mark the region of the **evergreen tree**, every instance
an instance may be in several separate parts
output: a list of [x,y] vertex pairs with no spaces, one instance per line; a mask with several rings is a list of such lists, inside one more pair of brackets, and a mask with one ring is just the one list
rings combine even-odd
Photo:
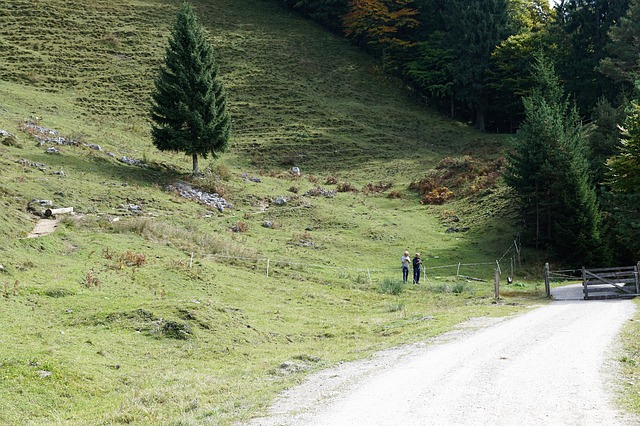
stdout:
[[608,195],[607,200],[609,240],[616,245],[611,249],[616,255],[617,260],[626,264],[635,264],[640,258],[640,240],[638,236],[640,232],[640,103],[632,102],[627,118],[623,127],[620,151],[607,162],[610,168],[610,182],[612,190]]
[[576,101],[581,114],[587,114],[600,98],[604,96],[611,101],[616,100],[617,93],[614,82],[597,71],[597,67],[605,56],[605,48],[609,42],[608,31],[623,16],[627,9],[629,0],[568,0],[560,3],[556,8],[556,23],[554,29],[555,43],[558,47],[558,56],[556,60],[557,70],[565,84],[566,89]]
[[593,124],[589,127],[593,128],[588,133],[589,149],[590,147],[589,158],[592,180],[596,187],[603,188],[605,184],[607,169],[606,161],[616,153],[620,145],[620,132],[619,127],[624,120],[625,116],[624,107],[614,108],[610,102],[603,98],[601,98],[596,105],[593,112]]
[[581,262],[592,265],[600,261],[598,257],[601,248],[599,212],[597,208],[595,193],[590,184],[586,154],[586,142],[575,109],[570,108],[552,66],[541,58],[536,61],[534,74],[537,85],[530,96],[523,99],[525,118],[512,152],[508,156],[509,162],[505,176],[506,183],[515,190],[520,201],[525,230],[524,237],[536,246],[549,249],[567,263],[574,264]]
[[625,121],[622,131],[622,137],[620,150],[619,154],[611,158],[608,163],[611,169],[611,184],[614,190],[623,193],[640,193],[640,103],[632,102],[630,107],[630,111]]
[[448,2],[444,17],[447,29],[450,46],[454,53],[453,72],[454,80],[453,88],[455,98],[464,103],[476,113],[475,126],[481,130],[485,130],[485,116],[488,106],[488,99],[486,83],[486,72],[488,68],[491,54],[499,43],[508,37],[508,7],[507,0],[457,0]]
[[161,68],[155,82],[155,90],[152,94],[153,103],[151,110],[153,143],[159,150],[182,152],[193,157],[193,174],[199,173],[198,156],[205,158],[209,155],[215,157],[226,149],[230,130],[230,119],[226,109],[226,96],[224,88],[218,77],[218,71],[211,45],[207,42],[203,28],[198,23],[192,8],[185,3],[179,12],[166,50],[165,63]]
[[611,41],[607,46],[605,50],[607,56],[600,62],[599,71],[623,85],[623,89],[631,88],[634,81],[640,74],[640,0],[631,0],[627,12],[619,21],[616,25],[610,28],[609,35]]
[[514,129],[518,127],[524,116],[522,98],[529,95],[533,84],[531,69],[537,52],[548,53],[551,45],[547,28],[548,22],[551,18],[551,11],[547,0],[509,0],[509,26],[513,34],[497,46],[492,54],[487,72],[487,86],[489,90],[490,102],[489,108],[497,130],[507,130],[511,133]]

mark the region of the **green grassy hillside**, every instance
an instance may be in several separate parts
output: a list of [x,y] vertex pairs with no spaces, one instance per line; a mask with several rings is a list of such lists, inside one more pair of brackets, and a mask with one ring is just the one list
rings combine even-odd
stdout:
[[[471,317],[505,315],[521,309],[520,298],[540,298],[540,289],[522,279],[504,290],[508,303],[494,303],[492,276],[496,258],[506,270],[512,255],[508,199],[493,177],[504,140],[442,117],[416,100],[402,84],[381,74],[376,61],[334,35],[266,1],[224,0],[194,2],[200,19],[210,33],[228,92],[234,130],[229,151],[219,161],[204,160],[205,177],[190,178],[190,159],[180,154],[159,153],[150,142],[147,113],[149,94],[179,2],[154,0],[66,1],[0,2],[0,127],[14,136],[0,138],[0,282],[3,329],[0,341],[0,424],[228,424],[250,418],[264,409],[277,392],[301,380],[308,371],[367,356],[374,351],[438,334]],[[75,215],[64,218],[52,235],[26,239],[37,218],[26,209],[33,199],[50,200],[55,207],[74,207]],[[398,281],[400,256],[405,249],[422,252],[427,270],[420,286],[410,286],[396,296],[381,289]],[[451,188],[455,197],[442,206],[422,206],[419,194],[408,187],[428,176]],[[173,185],[180,181],[220,195],[235,206],[222,211],[180,195]],[[36,140],[61,138],[72,143],[63,145]],[[287,172],[294,164],[303,170],[299,178]],[[123,157],[141,161],[132,165],[121,161]],[[462,275],[488,280],[468,281]],[[451,227],[467,231],[445,232]]]

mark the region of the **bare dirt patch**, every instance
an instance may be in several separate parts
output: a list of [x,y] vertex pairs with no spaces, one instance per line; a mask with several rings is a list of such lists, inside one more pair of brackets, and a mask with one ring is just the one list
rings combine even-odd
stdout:
[[59,219],[39,219],[34,228],[27,236],[27,238],[35,238],[50,234],[54,232],[59,222]]

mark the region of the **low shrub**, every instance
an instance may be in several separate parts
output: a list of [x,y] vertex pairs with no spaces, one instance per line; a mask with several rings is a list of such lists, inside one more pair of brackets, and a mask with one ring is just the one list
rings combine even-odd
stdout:
[[386,294],[396,295],[401,294],[404,290],[404,285],[402,281],[393,279],[386,277],[381,281],[379,285],[379,289],[381,293]]
[[366,194],[377,193],[383,192],[389,189],[393,186],[393,183],[389,182],[378,182],[377,184],[369,183],[365,184],[362,189],[362,192]]
[[387,197],[391,199],[401,199],[403,198],[403,194],[399,191],[397,190],[393,190],[391,191],[390,191]]
[[439,187],[441,188],[436,188],[428,192],[423,194],[420,202],[422,204],[441,205],[454,196],[454,193],[446,187]]
[[355,186],[348,182],[343,182],[337,186],[337,191],[340,192],[358,192],[358,190]]

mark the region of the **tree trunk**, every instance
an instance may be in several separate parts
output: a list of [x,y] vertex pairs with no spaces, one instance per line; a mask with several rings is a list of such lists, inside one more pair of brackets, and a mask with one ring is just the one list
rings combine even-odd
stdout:
[[199,169],[198,158],[197,154],[192,154],[193,164],[193,175],[197,175],[199,173]]
[[454,97],[452,93],[450,96],[450,116],[453,120],[455,117],[455,110]]
[[477,129],[484,132],[485,130],[485,123],[484,112],[483,108],[479,107],[476,110],[476,121],[475,125],[476,129]]

